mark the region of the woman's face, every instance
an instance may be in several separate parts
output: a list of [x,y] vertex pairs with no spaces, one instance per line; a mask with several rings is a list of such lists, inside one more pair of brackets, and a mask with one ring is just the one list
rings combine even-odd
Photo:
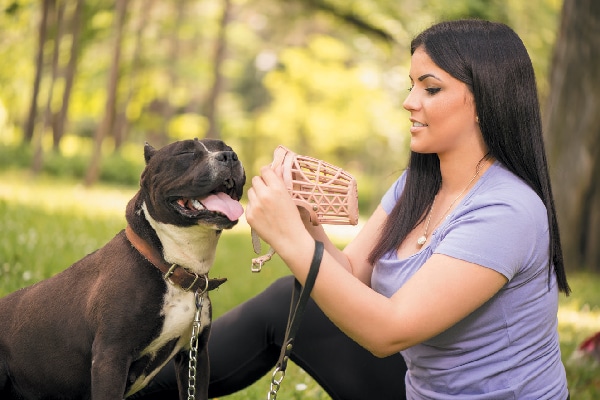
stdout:
[[411,131],[411,140],[410,147],[412,151],[420,153],[436,153],[440,155],[444,153],[456,151],[460,152],[472,148],[474,139],[480,138],[481,134],[476,119],[476,114],[473,96],[466,84],[456,79],[435,64],[422,48],[417,48],[412,56],[410,72],[411,86],[410,92],[403,104],[404,108],[410,112]]

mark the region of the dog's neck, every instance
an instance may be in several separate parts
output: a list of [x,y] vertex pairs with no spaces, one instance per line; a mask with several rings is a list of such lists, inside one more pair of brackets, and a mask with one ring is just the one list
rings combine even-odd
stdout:
[[145,218],[156,233],[162,245],[164,259],[169,263],[177,264],[200,275],[208,273],[214,261],[217,243],[220,235],[211,227],[202,224],[186,227],[181,227],[170,224],[161,223],[150,216],[145,203],[143,203],[141,207]]

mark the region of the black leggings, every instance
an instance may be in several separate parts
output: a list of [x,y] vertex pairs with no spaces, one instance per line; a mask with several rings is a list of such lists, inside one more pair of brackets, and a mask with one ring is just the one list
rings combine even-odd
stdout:
[[[293,276],[287,276],[276,281],[262,293],[231,310],[213,322],[209,343],[210,371],[209,397],[213,398],[230,394],[246,388],[266,374],[272,372],[278,358],[285,333],[293,283]],[[291,360],[307,372],[333,399],[358,400],[377,398],[382,400],[405,399],[404,379],[406,368],[403,358],[398,354],[385,358],[377,358],[345,335],[321,312],[314,302],[310,299],[297,335]],[[173,365],[168,364],[146,388],[129,399],[160,400],[178,399]]]

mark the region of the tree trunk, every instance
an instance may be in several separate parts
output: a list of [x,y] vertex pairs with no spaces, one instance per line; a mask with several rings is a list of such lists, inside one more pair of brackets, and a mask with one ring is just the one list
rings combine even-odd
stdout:
[[588,269],[600,272],[600,98],[600,2],[596,0],[564,0],[561,26],[555,47],[550,82],[551,91],[544,115],[550,169],[566,267],[572,269]]
[[[181,0],[176,4],[175,15],[175,27],[169,39],[168,58],[172,60],[168,67],[168,71],[169,87],[176,89],[179,84],[178,75],[179,65],[178,61],[181,59],[181,50],[180,27],[184,26],[187,5],[187,1]],[[175,114],[177,105],[173,103],[173,98],[169,92],[164,100],[164,106],[161,110],[161,123],[158,135],[163,135],[165,141],[169,141],[168,127]]]
[[94,137],[94,146],[91,160],[86,174],[85,183],[88,187],[96,182],[100,174],[101,160],[102,155],[101,152],[104,139],[114,127],[117,98],[117,93],[119,78],[119,69],[121,53],[123,28],[125,19],[128,0],[116,0],[116,6],[114,30],[115,32],[113,55],[107,89],[107,98],[105,104],[104,115],[96,130]]
[[64,135],[65,127],[67,123],[69,104],[74,80],[76,73],[79,49],[81,26],[82,28],[83,8],[83,0],[77,0],[76,6],[72,16],[70,25],[71,31],[71,42],[70,57],[64,73],[65,84],[63,89],[62,104],[55,118],[53,133],[53,144],[55,149],[58,149],[61,139]]
[[141,61],[143,50],[143,40],[146,29],[150,25],[149,23],[151,12],[154,5],[154,0],[145,0],[138,2],[138,9],[132,12],[137,16],[137,23],[135,28],[135,37],[132,54],[131,62],[131,67],[128,74],[131,77],[128,80],[127,94],[117,113],[114,130],[115,142],[115,151],[119,151],[122,145],[125,141],[128,133],[130,124],[127,115],[127,109],[129,104],[134,96],[139,85],[137,77],[141,66]]
[[219,33],[215,45],[215,50],[213,60],[213,83],[208,95],[206,103],[206,112],[209,125],[206,137],[211,138],[219,139],[221,135],[218,128],[218,101],[223,88],[223,76],[221,72],[222,66],[225,59],[227,41],[226,34],[230,18],[231,8],[231,0],[223,0],[223,10],[222,17],[220,21]]
[[60,47],[63,36],[64,24],[65,2],[59,1],[57,5],[56,13],[54,41],[52,62],[51,69],[51,74],[50,87],[44,115],[41,133],[44,135],[48,129],[51,129],[53,133],[54,148],[58,150],[58,142],[56,139],[56,132],[54,129],[55,125],[53,109],[53,100],[56,84],[59,78],[59,67]]
[[46,133],[52,126],[52,106],[55,84],[58,78],[59,58],[61,37],[62,39],[63,19],[65,6],[63,2],[58,2],[56,10],[56,14],[53,23],[55,30],[53,52],[51,68],[51,74],[45,109],[44,112],[42,125],[35,136],[34,147],[34,152],[32,166],[32,172],[36,174],[42,171],[43,165],[43,138]]
[[50,7],[54,0],[43,0],[42,5],[42,17],[39,25],[38,46],[36,60],[36,68],[31,101],[27,119],[24,128],[24,140],[27,144],[32,142],[37,112],[37,105],[40,87],[43,73],[44,61],[44,45],[46,41],[47,31],[47,24]]

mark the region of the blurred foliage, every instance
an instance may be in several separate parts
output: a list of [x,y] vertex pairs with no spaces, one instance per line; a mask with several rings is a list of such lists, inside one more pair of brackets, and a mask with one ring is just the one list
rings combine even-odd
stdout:
[[[215,107],[218,134],[240,154],[249,176],[271,161],[273,149],[280,143],[299,153],[314,156],[342,166],[358,177],[362,206],[367,212],[375,207],[382,193],[407,163],[408,119],[401,105],[408,87],[409,38],[439,19],[478,17],[507,22],[521,35],[531,54],[538,76],[541,96],[547,96],[547,74],[551,50],[556,35],[560,0],[509,1],[493,0],[297,0],[285,2],[269,0],[231,0],[227,22],[221,20],[226,1],[188,0],[177,2],[130,0],[124,28],[117,103],[118,128],[124,130],[124,148],[112,137],[105,138],[100,178],[106,181],[135,184],[139,175],[142,143],[146,140],[157,148],[173,140],[205,136],[212,121],[207,109]],[[65,67],[70,59],[72,16],[76,1],[57,0],[51,3],[65,8],[58,60],[59,72],[52,82],[50,64],[57,28],[50,29],[44,49],[45,62],[38,101],[34,135],[41,135],[44,173],[83,178],[91,156],[92,140],[104,113],[108,75],[114,43],[115,0],[86,0],[83,5],[77,64],[65,131],[58,146],[53,145],[51,126],[43,123],[46,98],[52,90],[51,109],[55,114],[61,107],[65,81]],[[35,142],[25,141],[23,135],[32,97],[42,0],[0,0],[0,147],[0,168],[31,166]],[[225,33],[224,55],[218,72],[223,79],[216,98],[209,100],[215,78],[216,46],[223,29]]]

